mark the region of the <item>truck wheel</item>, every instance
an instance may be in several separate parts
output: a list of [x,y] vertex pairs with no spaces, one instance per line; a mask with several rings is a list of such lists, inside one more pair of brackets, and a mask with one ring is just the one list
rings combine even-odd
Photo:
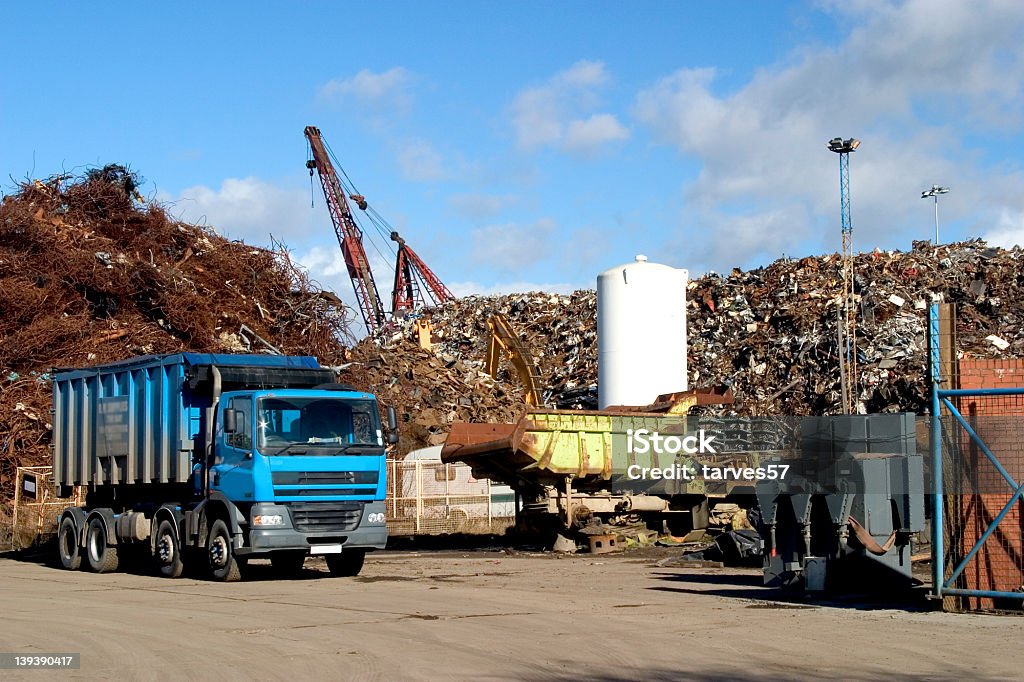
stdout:
[[159,523],[154,547],[156,560],[162,577],[177,578],[182,575],[184,568],[180,545],[174,526],[169,520],[165,519]]
[[207,544],[207,555],[211,575],[214,580],[225,582],[235,582],[240,580],[241,576],[240,566],[233,552],[231,535],[224,520],[218,519],[213,524],[209,533]]
[[86,534],[86,560],[91,571],[98,573],[106,573],[116,571],[119,563],[117,547],[108,543],[106,523],[102,517],[93,517],[88,524]]
[[66,570],[79,570],[81,563],[81,555],[79,546],[77,525],[71,517],[67,516],[61,520],[58,532],[58,548],[61,564]]
[[271,554],[271,563],[274,573],[283,577],[293,577],[300,573],[303,567],[306,556],[305,551],[294,552],[292,551],[279,551]]
[[326,558],[328,568],[332,576],[337,577],[349,577],[358,575],[363,566],[366,554],[365,550],[345,550],[340,554],[329,554]]

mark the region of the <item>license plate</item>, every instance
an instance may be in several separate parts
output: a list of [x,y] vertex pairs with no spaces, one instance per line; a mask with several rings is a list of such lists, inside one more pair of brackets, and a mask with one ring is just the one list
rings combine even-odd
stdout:
[[326,544],[324,545],[312,545],[310,548],[310,553],[314,555],[319,554],[338,554],[342,553],[342,544]]

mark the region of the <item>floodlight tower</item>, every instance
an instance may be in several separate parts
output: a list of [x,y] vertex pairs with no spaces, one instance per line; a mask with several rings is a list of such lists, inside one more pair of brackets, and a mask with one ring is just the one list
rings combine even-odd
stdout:
[[938,196],[949,192],[950,188],[937,185],[933,185],[929,190],[922,191],[921,198],[934,198],[934,220],[935,238],[934,245],[939,246],[939,233],[938,210]]
[[843,294],[842,323],[840,327],[840,364],[843,411],[848,415],[855,411],[857,396],[857,356],[855,339],[856,315],[853,303],[855,286],[853,267],[853,231],[850,206],[849,155],[861,145],[859,139],[835,137],[826,144],[829,150],[839,155],[841,206]]

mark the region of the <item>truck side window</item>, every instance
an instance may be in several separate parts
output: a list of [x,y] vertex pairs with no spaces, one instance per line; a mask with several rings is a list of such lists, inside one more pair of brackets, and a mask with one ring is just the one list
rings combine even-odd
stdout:
[[252,446],[251,423],[252,402],[250,397],[236,397],[231,400],[230,406],[236,410],[237,416],[237,429],[235,433],[227,434],[227,444],[236,448],[249,450]]

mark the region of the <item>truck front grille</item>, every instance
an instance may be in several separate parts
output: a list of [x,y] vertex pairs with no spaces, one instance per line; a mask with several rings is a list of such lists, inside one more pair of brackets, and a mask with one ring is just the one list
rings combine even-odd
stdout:
[[378,472],[374,471],[345,472],[347,471],[327,472],[281,471],[274,471],[272,475],[272,485],[303,485],[312,484],[325,485],[374,484],[378,483]]
[[295,502],[288,505],[291,512],[293,524],[296,530],[307,533],[326,532],[348,532],[357,528],[361,519],[363,505],[359,503],[345,502]]

